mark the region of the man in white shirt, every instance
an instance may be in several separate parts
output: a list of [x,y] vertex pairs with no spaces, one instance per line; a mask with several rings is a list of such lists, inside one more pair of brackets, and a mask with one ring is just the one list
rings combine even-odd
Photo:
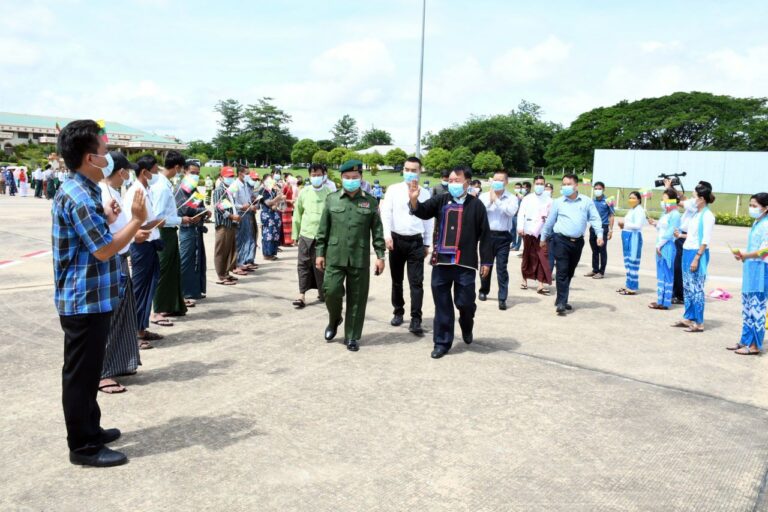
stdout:
[[[161,339],[163,337],[147,330],[149,325],[153,299],[159,275],[159,263],[158,252],[160,248],[159,235],[157,227],[163,224],[163,219],[157,219],[154,213],[151,195],[149,191],[150,186],[158,182],[158,167],[156,157],[149,155],[144,155],[137,162],[137,179],[128,191],[124,199],[124,204],[132,204],[134,196],[139,189],[144,193],[147,219],[141,230],[151,231],[145,242],[135,238],[130,247],[132,270],[132,278],[136,303],[137,328],[139,340],[150,341]],[[166,319],[156,317],[151,321],[158,325],[168,326],[173,324]],[[126,211],[129,221],[131,218],[131,211]]]
[[43,180],[43,170],[39,167],[34,170],[32,175],[33,177],[34,196],[37,198],[42,198],[43,186],[42,188]]
[[540,242],[541,231],[553,203],[551,196],[545,194],[546,179],[540,175],[534,178],[533,194],[527,194],[522,200],[517,217],[517,224],[518,234],[523,242],[523,258],[521,269],[523,280],[521,288],[528,289],[528,280],[532,279],[538,282],[537,293],[544,295],[549,295],[549,289],[544,288],[545,284],[550,285],[552,281],[552,269],[549,263],[548,247],[541,247]]
[[[497,269],[498,293],[498,306],[500,310],[507,310],[506,300],[508,295],[509,276],[507,267],[512,237],[511,232],[519,205],[517,197],[507,190],[508,176],[506,171],[502,170],[494,173],[491,183],[491,190],[482,194],[478,197],[485,206],[491,234],[491,242]],[[485,301],[490,290],[493,266],[486,276],[481,278],[481,284],[479,292],[479,301]]]
[[[410,291],[411,305],[411,319],[408,331],[418,336],[422,336],[424,332],[421,325],[422,319],[424,260],[428,255],[432,240],[434,219],[422,220],[410,213],[409,202],[409,182],[418,181],[422,169],[421,162],[417,157],[410,157],[405,162],[403,172],[404,181],[389,186],[380,207],[385,241],[389,254],[390,269],[392,281],[392,290],[391,297],[394,313],[391,325],[398,326],[403,323],[405,301],[403,288],[404,272],[406,265]],[[418,202],[424,202],[432,196],[428,190],[421,188]]]
[[181,283],[181,263],[178,238],[178,226],[199,222],[200,218],[193,218],[179,215],[171,180],[182,170],[185,163],[185,157],[180,152],[171,150],[167,154],[165,160],[165,168],[158,173],[157,182],[150,186],[150,196],[152,201],[155,218],[165,220],[164,225],[160,228],[159,233],[163,248],[159,255],[159,278],[153,300],[153,307],[156,315],[165,319],[169,316],[185,316],[188,307],[194,307],[194,301],[184,299]]

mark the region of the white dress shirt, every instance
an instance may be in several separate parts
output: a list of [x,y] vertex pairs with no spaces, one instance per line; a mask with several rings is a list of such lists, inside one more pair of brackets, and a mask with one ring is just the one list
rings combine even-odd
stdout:
[[519,203],[517,197],[513,194],[505,190],[501,196],[497,196],[495,201],[491,202],[490,194],[497,194],[494,190],[480,194],[479,198],[486,208],[489,225],[491,231],[501,231],[510,232],[513,226],[514,217],[518,210]]
[[[689,220],[688,227],[687,236],[683,245],[684,249],[698,250],[701,245],[711,246],[711,234],[716,221],[714,214],[708,208],[706,211],[698,212]],[[703,226],[703,234],[699,235],[699,222],[703,214],[702,228]]]
[[152,198],[153,208],[154,215],[156,219],[165,219],[164,227],[176,227],[181,224],[182,218],[178,215],[178,211],[175,200],[172,185],[169,179],[161,173],[158,173],[158,178],[156,183],[150,187],[150,194]]
[[[123,209],[121,196],[119,192],[108,185],[104,182],[99,182],[99,188],[101,189],[102,203],[105,210],[108,208],[111,203],[112,199],[116,200],[121,210],[115,222],[109,225],[109,229],[112,234],[116,233],[123,229],[129,222],[127,215]],[[118,254],[126,254],[129,250],[130,242],[123,247],[119,250]]]
[[[421,234],[423,238],[423,245],[432,246],[434,219],[423,220],[411,214],[409,204],[410,200],[408,183],[401,182],[389,186],[381,203],[380,210],[385,240],[392,239],[392,233],[404,236],[411,236]],[[430,192],[420,187],[418,202],[424,202],[430,199]]]
[[534,193],[527,195],[523,198],[518,212],[517,225],[518,232],[521,229],[526,235],[539,236],[553,201],[551,197],[543,193],[538,195]]
[[[140,189],[144,192],[145,202],[145,208],[147,213],[147,217],[145,224],[155,221],[157,219],[152,206],[152,199],[147,189],[143,186],[139,180],[136,180],[127,192],[123,202],[127,207],[124,211],[129,222],[132,218],[131,208],[136,191]],[[159,232],[157,228],[153,228],[147,241],[153,241],[160,238]]]

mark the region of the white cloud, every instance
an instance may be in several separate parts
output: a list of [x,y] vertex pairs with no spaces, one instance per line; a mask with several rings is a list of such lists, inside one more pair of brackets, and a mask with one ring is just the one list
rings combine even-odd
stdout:
[[712,67],[712,74],[716,76],[719,82],[718,89],[733,91],[728,94],[753,96],[765,95],[765,87],[768,82],[768,44],[744,49],[741,53],[730,49],[719,50],[704,57],[704,63]]
[[6,37],[0,36],[0,47],[3,51],[0,51],[0,65],[17,66],[34,66],[40,63],[42,53],[41,48],[36,44],[30,41],[21,39],[14,37]]
[[531,48],[521,47],[515,47],[508,50],[493,61],[491,65],[491,72],[494,77],[510,83],[517,83],[530,82],[547,76],[558,70],[557,65],[569,58],[572,45],[564,42],[555,36],[550,36],[545,40]]
[[640,42],[639,47],[643,53],[651,53],[678,49],[680,46],[680,42],[675,40],[667,42],[657,41],[652,40],[648,41]]

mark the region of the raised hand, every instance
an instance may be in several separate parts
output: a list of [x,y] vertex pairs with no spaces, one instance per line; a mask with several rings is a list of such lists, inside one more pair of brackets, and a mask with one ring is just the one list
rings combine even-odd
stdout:
[[409,183],[409,198],[412,202],[417,201],[420,194],[420,188],[419,184],[417,180],[414,180]]
[[143,190],[137,190],[133,198],[131,209],[132,218],[138,221],[142,225],[146,222],[148,214],[146,208],[146,201]]

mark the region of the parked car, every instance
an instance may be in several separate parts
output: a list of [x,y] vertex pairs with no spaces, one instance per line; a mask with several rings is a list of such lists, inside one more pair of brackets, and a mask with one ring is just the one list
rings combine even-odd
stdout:
[[222,167],[224,166],[223,161],[219,160],[211,160],[207,162],[206,162],[205,166],[208,167]]

